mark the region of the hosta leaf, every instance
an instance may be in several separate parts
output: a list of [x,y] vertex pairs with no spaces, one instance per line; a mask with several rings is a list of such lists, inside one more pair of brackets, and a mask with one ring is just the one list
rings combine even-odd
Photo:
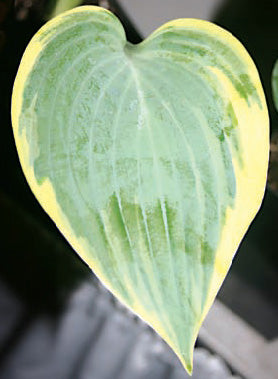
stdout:
[[50,19],[60,14],[61,13],[73,8],[81,4],[82,2],[82,0],[50,0],[49,2],[48,0],[48,5],[49,11],[47,15],[47,18]]
[[12,118],[16,142],[23,170],[34,194],[71,244],[108,288],[124,303],[145,320],[169,343],[189,372],[192,368],[193,347],[200,326],[228,270],[237,247],[259,207],[264,192],[268,157],[268,117],[264,96],[255,66],[244,48],[231,34],[208,22],[192,19],[181,19],[165,24],[139,45],[128,44],[122,25],[113,14],[99,7],[80,7],[59,16],[48,23],[34,36],[24,55],[15,82],[12,103]]
[[273,98],[275,106],[278,112],[278,60],[277,60],[274,66],[274,68],[272,74],[272,84]]

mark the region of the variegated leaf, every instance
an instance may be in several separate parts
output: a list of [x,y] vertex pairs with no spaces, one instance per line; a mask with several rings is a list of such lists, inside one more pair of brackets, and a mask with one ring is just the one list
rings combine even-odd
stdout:
[[193,348],[201,324],[228,270],[239,243],[260,206],[265,186],[268,158],[268,115],[259,77],[254,64],[242,45],[228,32],[209,22],[193,19],[181,19],[166,23],[138,46],[128,43],[121,23],[113,14],[99,7],[80,7],[61,15],[46,24],[33,38],[25,52],[15,82],[12,103],[12,119],[17,148],[25,175],[35,196],[74,248],[102,281],[120,300],[152,326],[172,347],[187,370],[191,373]]

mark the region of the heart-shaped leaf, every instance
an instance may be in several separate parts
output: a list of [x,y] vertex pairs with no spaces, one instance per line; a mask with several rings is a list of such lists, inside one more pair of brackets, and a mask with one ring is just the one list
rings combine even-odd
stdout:
[[228,32],[208,22],[194,19],[180,19],[165,24],[139,45],[128,44],[122,25],[113,14],[99,7],[80,7],[59,16],[48,23],[34,36],[23,57],[15,82],[12,103],[12,119],[16,143],[24,172],[34,194],[69,242],[108,288],[125,304],[150,324],[172,347],[188,371],[192,371],[192,351],[199,328],[228,270],[237,247],[260,205],[265,187],[268,157],[268,116],[264,96],[255,66],[242,45]]

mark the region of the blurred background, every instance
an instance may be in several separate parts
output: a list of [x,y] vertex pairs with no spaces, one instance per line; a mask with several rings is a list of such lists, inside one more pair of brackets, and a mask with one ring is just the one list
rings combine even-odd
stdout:
[[163,23],[172,19],[184,17],[200,18],[212,21],[232,32],[245,46],[253,58],[259,70],[268,102],[271,124],[271,152],[268,182],[265,198],[261,209],[243,241],[229,273],[197,341],[193,379],[251,378],[272,379],[278,378],[278,367],[274,357],[278,355],[278,257],[276,244],[278,232],[278,116],[273,104],[271,88],[271,73],[278,54],[278,2],[274,0],[112,0],[94,1],[0,0],[0,116],[1,124],[0,147],[1,157],[0,196],[1,225],[0,276],[0,379],[155,379],[180,379],[188,377],[174,355],[159,337],[115,300],[102,286],[84,263],[73,251],[41,208],[32,194],[22,174],[14,143],[10,118],[10,103],[13,83],[22,54],[31,37],[60,6],[86,4],[100,5],[110,9],[121,19],[130,42],[138,43]]

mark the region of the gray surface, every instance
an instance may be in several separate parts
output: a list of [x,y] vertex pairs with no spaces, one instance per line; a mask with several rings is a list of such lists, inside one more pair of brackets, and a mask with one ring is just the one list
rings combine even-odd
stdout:
[[177,18],[198,18],[207,20],[211,20],[215,12],[220,4],[223,3],[223,0],[195,0],[193,1],[181,0],[118,0],[125,10],[130,18],[144,37],[148,36],[153,31],[164,23]]
[[[0,379],[185,379],[189,377],[185,372],[177,358],[168,346],[145,324],[113,299],[112,295],[95,281],[86,281],[77,289],[73,292],[61,314],[57,315],[41,314],[36,316],[20,333],[16,343],[7,355],[0,368]],[[232,379],[231,371],[220,357],[213,355],[203,348],[195,348],[193,379]],[[11,296],[4,286],[0,285],[0,316],[3,323],[7,319],[6,337],[16,326],[16,319],[20,322],[21,313],[17,312],[18,308],[18,300],[10,301]],[[14,315],[13,322],[9,323],[9,315]],[[10,303],[9,309],[4,305]]]
[[278,353],[278,339],[269,341],[222,303],[218,300],[215,300],[213,305],[205,319],[199,333],[199,339],[214,351],[221,355],[233,368],[247,379],[276,379],[278,371],[278,363],[277,359]]

